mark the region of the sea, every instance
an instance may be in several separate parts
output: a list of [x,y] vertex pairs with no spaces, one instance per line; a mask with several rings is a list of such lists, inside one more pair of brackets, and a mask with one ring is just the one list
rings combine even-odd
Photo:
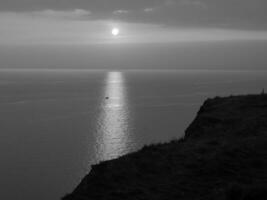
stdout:
[[204,101],[208,98],[241,94],[261,94],[267,87],[267,71],[239,70],[29,70],[0,70],[0,199],[13,200],[57,200],[73,190],[90,170],[92,165],[105,160],[113,159],[138,150],[145,145],[167,142],[174,139],[183,138],[185,130],[195,117],[197,112]]

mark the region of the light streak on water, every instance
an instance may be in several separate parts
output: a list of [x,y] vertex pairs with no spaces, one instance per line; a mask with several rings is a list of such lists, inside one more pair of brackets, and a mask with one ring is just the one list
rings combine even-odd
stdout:
[[97,124],[96,137],[97,144],[96,145],[96,149],[98,160],[106,160],[114,158],[126,153],[127,153],[128,146],[127,146],[130,140],[129,121],[129,108],[127,100],[127,93],[125,85],[124,77],[122,72],[109,72],[106,76],[104,93],[101,100],[102,101],[101,105]]

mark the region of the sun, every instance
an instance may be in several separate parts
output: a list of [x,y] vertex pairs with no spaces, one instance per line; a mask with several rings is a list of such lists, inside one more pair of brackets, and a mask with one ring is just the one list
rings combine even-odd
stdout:
[[111,32],[113,36],[115,36],[119,35],[120,31],[118,28],[113,28]]

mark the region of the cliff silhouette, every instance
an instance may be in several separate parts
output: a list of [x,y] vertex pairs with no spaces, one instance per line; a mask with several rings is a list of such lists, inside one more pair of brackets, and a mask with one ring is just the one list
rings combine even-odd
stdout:
[[187,200],[191,199],[204,200],[267,200],[267,95],[262,94],[260,95],[232,96],[223,98],[219,97],[205,101],[194,120],[185,132],[184,138],[176,141],[172,141],[168,143],[146,146],[138,152],[132,153],[110,161],[106,161],[93,166],[91,171],[71,194],[65,196],[63,200],[143,200],[163,200],[172,199]]

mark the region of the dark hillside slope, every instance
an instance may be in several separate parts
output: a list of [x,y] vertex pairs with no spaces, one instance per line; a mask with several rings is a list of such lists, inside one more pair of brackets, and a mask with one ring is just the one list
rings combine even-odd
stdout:
[[82,181],[73,193],[63,198],[65,200],[84,200],[88,199],[97,200],[146,200],[163,200],[172,199],[187,200],[191,199],[202,200],[267,200],[267,95],[249,95],[245,96],[234,96],[223,98],[207,99],[199,111],[196,118],[188,128],[185,133],[184,139],[168,143],[148,146],[135,153],[130,154],[114,160],[104,162],[93,166],[91,171]]

